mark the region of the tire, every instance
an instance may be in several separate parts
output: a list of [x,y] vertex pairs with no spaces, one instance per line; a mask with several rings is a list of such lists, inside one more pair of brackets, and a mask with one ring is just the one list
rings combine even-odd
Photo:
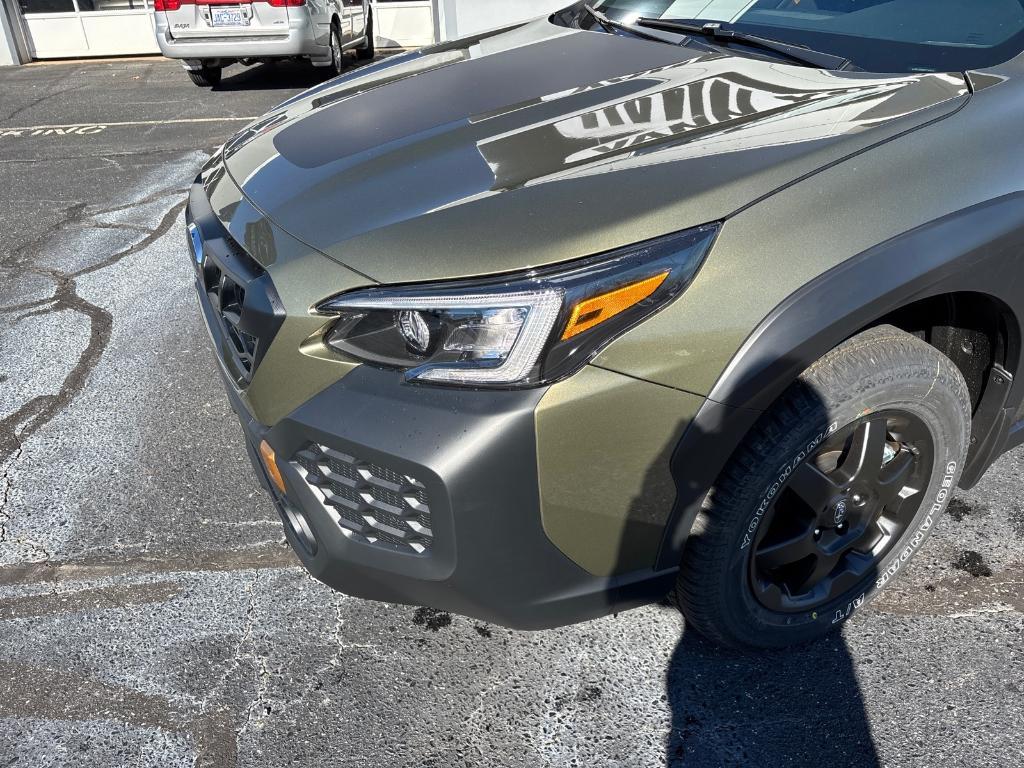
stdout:
[[369,14],[366,30],[367,43],[365,47],[359,48],[355,51],[359,60],[366,61],[372,59],[375,55],[375,40],[373,26],[373,19],[372,14]]
[[220,84],[222,77],[222,68],[218,66],[210,67],[205,66],[199,70],[188,70],[188,75],[194,84],[201,87],[214,87]]
[[[716,643],[737,648],[775,648],[807,642],[838,628],[900,571],[923,543],[947,505],[961,473],[970,438],[971,399],[963,376],[951,361],[928,344],[892,326],[879,326],[853,337],[810,366],[756,424],[708,494],[685,549],[677,584],[671,597],[692,627]],[[857,548],[841,549],[859,535]]]
[[343,50],[340,30],[336,23],[332,24],[330,41],[331,59],[330,71],[333,77],[341,75],[344,69],[344,54]]

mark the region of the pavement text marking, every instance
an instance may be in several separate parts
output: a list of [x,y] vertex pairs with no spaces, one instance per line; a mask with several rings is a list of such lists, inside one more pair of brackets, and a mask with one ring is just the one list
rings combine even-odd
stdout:
[[230,122],[252,122],[256,117],[210,117],[208,118],[187,118],[163,120],[148,120],[66,124],[62,125],[39,125],[33,126],[0,128],[0,138],[26,138],[43,136],[72,137],[96,135],[110,128],[149,126],[176,124],[188,124]]

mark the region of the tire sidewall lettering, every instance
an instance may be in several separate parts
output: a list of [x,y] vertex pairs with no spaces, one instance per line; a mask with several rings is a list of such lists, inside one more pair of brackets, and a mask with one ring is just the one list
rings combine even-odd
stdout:
[[933,502],[929,508],[906,544],[891,558],[887,564],[880,566],[879,575],[871,592],[876,592],[886,586],[897,574],[908,560],[913,556],[923,543],[932,528],[937,517],[944,509],[956,480],[958,465],[956,461],[948,461],[944,468],[944,474]]
[[838,430],[838,422],[833,422],[825,428],[818,431],[815,437],[780,468],[778,475],[765,490],[756,510],[744,530],[739,549],[744,551],[752,544],[757,530],[764,516],[778,492],[785,484],[792,473],[828,437]]
[[[918,513],[919,522],[904,543],[897,548],[879,568],[876,580],[863,592],[843,605],[829,609],[824,613],[814,612],[802,614],[803,620],[836,625],[848,619],[895,577],[922,546],[948,502],[958,479],[959,463],[953,459],[937,463],[935,470],[943,474],[931,502]],[[761,494],[757,508],[744,528],[737,554],[743,553],[750,548],[765,514],[778,494],[797,467],[829,436],[838,430],[838,423],[834,422],[826,428],[817,431],[814,437],[780,468],[774,478]],[[934,480],[928,487],[935,488]]]

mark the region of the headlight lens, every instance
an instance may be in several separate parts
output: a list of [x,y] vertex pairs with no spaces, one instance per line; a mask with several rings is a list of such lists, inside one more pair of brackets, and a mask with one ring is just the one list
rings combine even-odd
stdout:
[[396,291],[364,291],[340,297],[323,307],[324,311],[340,313],[340,317],[326,338],[327,344],[345,353],[372,363],[411,370],[408,378],[429,381],[460,383],[505,384],[516,382],[528,376],[547,340],[562,303],[562,294],[558,290],[541,288],[535,291],[521,291],[486,293],[445,292],[405,295]]
[[340,295],[317,306],[318,312],[338,316],[323,336],[327,346],[368,363],[405,370],[408,380],[486,387],[526,387],[549,383],[572,374],[594,357],[607,344],[678,297],[695,276],[719,229],[712,224],[574,263],[510,277],[420,286],[371,288]]

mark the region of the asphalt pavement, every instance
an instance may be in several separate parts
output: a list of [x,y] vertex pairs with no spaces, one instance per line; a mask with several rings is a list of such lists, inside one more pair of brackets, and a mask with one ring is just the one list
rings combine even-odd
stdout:
[[183,191],[210,153],[248,120],[321,79],[319,73],[297,64],[230,69],[216,92],[194,87],[175,63],[150,59],[0,68],[0,766],[494,766],[1024,766],[1024,450],[1004,456],[975,490],[962,492],[925,547],[892,587],[835,635],[805,648],[751,655],[724,652],[704,642],[669,608],[657,605],[573,627],[537,633],[514,632],[446,613],[349,599],[309,579],[284,543],[280,521],[253,478],[195,303],[182,230]]

